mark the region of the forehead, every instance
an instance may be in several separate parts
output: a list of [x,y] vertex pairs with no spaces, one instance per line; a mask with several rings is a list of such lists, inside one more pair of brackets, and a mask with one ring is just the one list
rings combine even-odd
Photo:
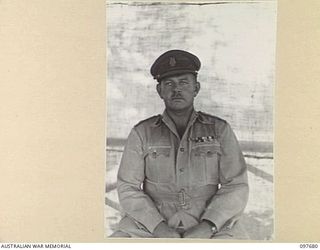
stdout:
[[172,80],[172,81],[179,80],[188,80],[192,81],[195,80],[195,75],[191,73],[186,73],[182,74],[171,76],[166,77],[161,80],[161,82]]

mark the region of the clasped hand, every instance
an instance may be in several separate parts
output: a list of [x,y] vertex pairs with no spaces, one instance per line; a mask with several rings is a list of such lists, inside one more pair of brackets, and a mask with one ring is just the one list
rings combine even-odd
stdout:
[[171,228],[164,222],[162,222],[158,224],[158,225],[154,230],[153,235],[157,238],[181,238],[181,235],[172,228]]
[[153,233],[153,235],[157,238],[199,238],[208,239],[212,237],[212,232],[211,227],[208,223],[204,222],[202,222],[199,224],[187,230],[182,236],[172,228],[169,227],[165,222],[161,222],[155,229]]

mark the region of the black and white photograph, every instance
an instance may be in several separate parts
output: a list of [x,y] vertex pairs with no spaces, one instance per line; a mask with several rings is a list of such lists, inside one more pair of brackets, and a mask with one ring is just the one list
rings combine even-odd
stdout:
[[274,107],[277,1],[262,1],[139,1],[107,0],[106,5],[106,78],[107,102],[106,153],[104,230],[105,238],[178,238],[240,240],[271,240],[275,238],[274,187]]

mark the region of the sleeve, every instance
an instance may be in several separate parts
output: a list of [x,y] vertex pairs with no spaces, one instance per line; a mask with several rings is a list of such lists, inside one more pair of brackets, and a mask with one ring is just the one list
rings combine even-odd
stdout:
[[118,173],[118,192],[120,204],[126,214],[143,225],[152,233],[157,225],[165,219],[160,214],[150,197],[140,188],[145,178],[145,165],[142,141],[134,127],[128,137],[128,138],[121,161]]
[[231,222],[236,220],[243,212],[247,203],[248,199],[249,190],[246,164],[236,137],[229,124],[226,123],[220,136],[220,141],[222,152],[220,159],[219,170],[219,175],[221,187],[209,203],[204,213],[201,218],[203,220],[208,220],[215,224],[219,231],[224,226],[226,222]]

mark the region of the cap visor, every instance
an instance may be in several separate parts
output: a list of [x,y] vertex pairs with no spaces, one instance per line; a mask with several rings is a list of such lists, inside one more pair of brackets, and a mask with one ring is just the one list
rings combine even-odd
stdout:
[[197,72],[193,70],[183,69],[176,69],[178,70],[174,70],[166,72],[156,79],[161,80],[166,77],[179,75],[187,73],[197,74]]

